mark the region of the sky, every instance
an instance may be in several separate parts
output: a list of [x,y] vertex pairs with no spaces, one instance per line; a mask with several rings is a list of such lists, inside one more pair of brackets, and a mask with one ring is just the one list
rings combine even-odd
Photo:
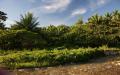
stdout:
[[115,10],[116,9],[120,10],[120,0],[0,0],[0,11],[2,11],[6,13],[8,18],[6,22],[6,26],[9,27],[10,27],[12,23],[13,25],[15,21],[19,21],[20,17],[20,15],[24,15],[25,13],[29,12],[33,13],[35,17],[38,17],[38,20],[40,24],[39,26],[47,26],[51,25],[51,24],[56,26],[59,25],[63,24],[68,25],[73,25],[77,20],[81,18],[85,21],[91,16],[97,13],[101,15],[105,14],[107,12],[111,12]]

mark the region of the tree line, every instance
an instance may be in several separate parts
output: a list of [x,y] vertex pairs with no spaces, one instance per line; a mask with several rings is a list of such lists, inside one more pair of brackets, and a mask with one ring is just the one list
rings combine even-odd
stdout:
[[111,13],[107,13],[103,15],[100,15],[96,14],[90,17],[87,22],[83,22],[82,18],[81,20],[80,18],[74,25],[70,26],[64,25],[60,25],[58,26],[52,25],[45,27],[38,27],[39,23],[37,19],[32,13],[28,13],[24,15],[21,15],[21,17],[19,21],[15,21],[15,23],[8,28],[6,28],[4,22],[5,22],[7,18],[6,16],[7,14],[1,11],[0,12],[0,49],[6,50],[11,49],[26,49],[41,48],[39,49],[48,48],[60,48],[58,49],[65,48],[70,48],[89,47],[98,47],[104,45],[106,45],[110,47],[119,47],[120,43],[120,35],[119,37],[120,31],[120,11],[116,10]]

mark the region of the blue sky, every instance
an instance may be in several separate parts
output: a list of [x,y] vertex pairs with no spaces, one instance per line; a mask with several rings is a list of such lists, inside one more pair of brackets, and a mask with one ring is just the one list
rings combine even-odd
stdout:
[[11,25],[9,24],[13,24],[15,20],[19,20],[21,14],[24,14],[28,12],[32,12],[34,15],[38,17],[38,21],[40,22],[40,26],[47,26],[51,24],[56,25],[64,24],[69,25],[71,25],[75,23],[78,19],[82,17],[84,21],[87,21],[88,18],[96,13],[103,14],[106,12],[111,12],[116,9],[119,9],[120,11],[120,0],[0,0],[0,10],[6,12],[8,17],[8,18],[6,22],[8,28]]

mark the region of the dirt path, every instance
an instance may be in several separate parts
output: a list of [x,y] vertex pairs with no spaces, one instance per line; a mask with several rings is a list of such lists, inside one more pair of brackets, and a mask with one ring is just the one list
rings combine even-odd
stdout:
[[55,67],[42,68],[28,69],[20,69],[16,71],[14,71],[16,75],[120,75],[120,56],[115,57],[113,56],[109,57],[101,58],[100,59],[92,60],[88,63],[84,64],[70,65]]

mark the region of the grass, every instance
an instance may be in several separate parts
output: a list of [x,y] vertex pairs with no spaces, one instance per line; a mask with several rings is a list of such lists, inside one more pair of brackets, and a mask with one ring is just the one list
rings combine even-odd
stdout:
[[103,52],[105,50],[120,50],[120,49],[116,48],[109,48],[102,46],[104,47],[96,48],[83,48],[68,50],[69,49],[59,50],[55,50],[57,49],[51,50],[42,50],[34,49],[33,51],[27,50],[20,51],[12,50],[7,51],[1,50],[0,53],[0,64],[4,65],[11,69],[20,68],[27,68],[42,67],[52,66],[61,65],[73,63],[86,62],[90,60],[91,59],[103,56],[105,56]]

